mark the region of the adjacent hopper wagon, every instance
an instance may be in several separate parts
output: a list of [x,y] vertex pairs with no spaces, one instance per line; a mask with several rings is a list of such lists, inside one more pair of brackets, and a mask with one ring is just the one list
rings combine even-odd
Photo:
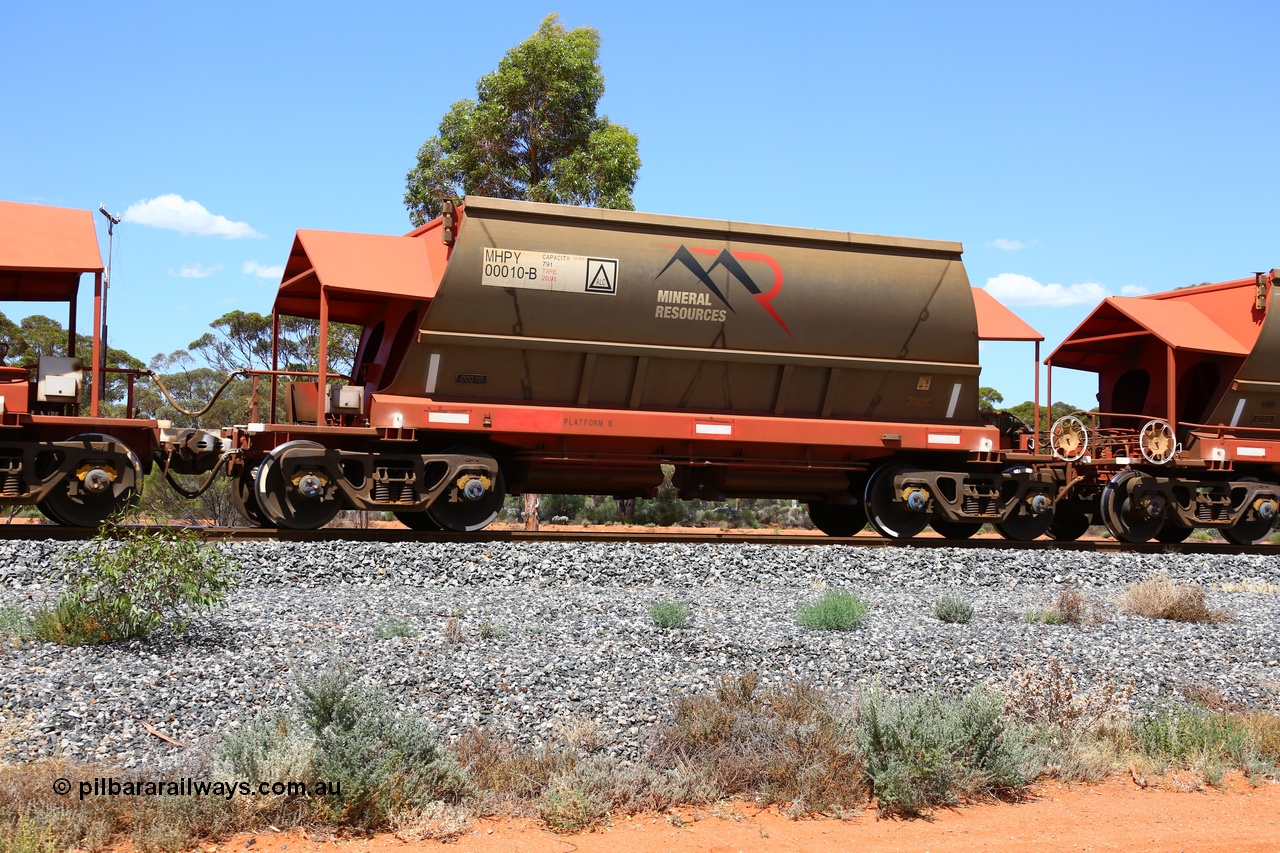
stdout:
[[1278,272],[1274,270],[1234,281],[1190,287],[1143,297],[1106,299],[1046,360],[1050,367],[1070,368],[1099,374],[1099,410],[1066,417],[1053,424],[1051,440],[1065,487],[1052,533],[1059,538],[1076,538],[1092,523],[1104,523],[1120,540],[1178,542],[1198,527],[1216,529],[1237,545],[1265,541],[1280,514],[1280,427],[1275,419],[1280,408],[1280,322],[1271,309]]

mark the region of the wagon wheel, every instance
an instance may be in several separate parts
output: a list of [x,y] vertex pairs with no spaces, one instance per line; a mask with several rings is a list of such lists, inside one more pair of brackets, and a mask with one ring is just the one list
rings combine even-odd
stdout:
[[955,540],[963,540],[968,539],[975,535],[981,527],[983,523],[948,521],[938,517],[930,519],[929,525],[939,534],[946,539]]
[[[1224,538],[1231,543],[1239,545],[1255,545],[1264,542],[1267,538],[1276,522],[1274,511],[1271,518],[1265,518],[1257,510],[1262,509],[1259,505],[1263,498],[1255,499],[1253,517],[1246,516],[1241,518],[1237,523],[1221,531]],[[1243,482],[1260,482],[1257,478],[1249,476],[1239,478]]]
[[[1039,491],[1028,494],[1018,501],[1012,513],[1005,519],[992,525],[1006,539],[1013,541],[1031,541],[1048,532],[1055,514],[1055,508],[1049,505],[1038,513],[1033,511],[1029,501],[1033,499],[1048,503],[1048,496]],[[1004,471],[1006,475],[1026,472],[1030,473],[1032,469],[1022,466],[1015,466]]]
[[1168,519],[1154,537],[1156,541],[1166,544],[1176,544],[1188,539],[1194,528],[1179,526],[1172,519]]
[[1100,503],[1100,515],[1105,525],[1118,540],[1130,543],[1139,543],[1147,541],[1159,533],[1165,522],[1163,511],[1156,512],[1134,501],[1130,494],[1132,482],[1142,476],[1138,471],[1126,470],[1113,477],[1104,488]]
[[255,527],[265,527],[271,524],[263,513],[258,503],[255,484],[258,467],[250,468],[246,466],[237,477],[232,480],[230,488],[230,500],[243,519]]
[[1052,524],[1055,513],[1053,508],[1034,514],[1024,501],[1020,501],[1011,516],[992,525],[1004,538],[1013,541],[1033,541],[1048,532]]
[[135,453],[119,439],[103,434],[83,434],[72,438],[67,442],[107,443],[111,448],[99,456],[92,453],[82,458],[77,470],[67,472],[68,476],[51,491],[38,506],[52,521],[67,526],[96,528],[113,516],[135,505],[139,499],[142,479],[141,464]]
[[1176,436],[1170,424],[1163,420],[1156,419],[1148,422],[1141,428],[1139,435],[1139,448],[1144,459],[1152,464],[1163,465],[1172,460],[1176,454],[1177,448]]
[[865,527],[868,519],[865,508],[861,502],[846,504],[835,504],[826,502],[814,501],[807,504],[808,512],[811,520],[817,529],[830,536],[844,537],[855,535]]
[[865,491],[865,504],[870,525],[881,535],[896,539],[909,539],[922,532],[929,523],[930,515],[927,509],[915,510],[909,508],[895,488],[892,480],[900,473],[911,471],[910,467],[903,464],[887,464],[873,472],[867,483]]
[[1087,428],[1081,419],[1073,415],[1067,415],[1056,420],[1050,430],[1050,443],[1054,456],[1064,461],[1073,462],[1078,461],[1086,455],[1089,444],[1089,434]]
[[411,530],[421,532],[434,532],[443,529],[431,517],[426,511],[391,510],[394,517],[404,525]]
[[1048,530],[1049,537],[1056,541],[1073,541],[1078,539],[1086,533],[1092,522],[1090,515],[1082,510],[1059,504],[1054,510],[1053,517]]
[[[458,532],[470,532],[484,528],[494,520],[502,509],[506,494],[504,477],[499,469],[494,476],[463,471],[453,486],[437,497],[427,509],[427,514],[441,529]],[[488,456],[471,448],[461,447],[446,450],[445,454],[467,454],[477,456]]]
[[306,457],[324,453],[324,448],[315,442],[296,440],[281,445],[269,453],[261,462],[255,478],[255,490],[258,507],[265,520],[274,526],[296,529],[317,529],[332,521],[342,507],[342,502],[336,495],[328,496],[328,480],[331,475],[319,464],[313,470],[303,467],[295,472],[296,481],[286,481],[283,462],[292,457]]

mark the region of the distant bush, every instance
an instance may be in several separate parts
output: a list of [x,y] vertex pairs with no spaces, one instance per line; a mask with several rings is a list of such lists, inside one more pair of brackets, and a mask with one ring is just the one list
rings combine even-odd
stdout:
[[803,627],[820,630],[850,630],[861,625],[869,613],[869,605],[855,593],[835,590],[826,593],[822,598],[815,602],[801,603],[797,609],[796,622]]
[[560,516],[575,519],[583,515],[587,504],[588,498],[582,495],[545,494],[540,497],[539,510],[539,515],[544,518],[552,518]]
[[683,602],[668,600],[653,602],[649,609],[650,620],[654,626],[664,629],[678,629],[686,626],[690,617],[690,607]]
[[953,596],[944,596],[936,602],[934,609],[935,616],[940,620],[945,622],[962,624],[967,623],[972,619],[974,612],[973,606],[963,599]]

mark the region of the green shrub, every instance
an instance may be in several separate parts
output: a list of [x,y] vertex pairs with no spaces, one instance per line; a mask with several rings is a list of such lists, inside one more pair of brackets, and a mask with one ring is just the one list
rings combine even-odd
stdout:
[[850,630],[862,624],[869,611],[869,606],[863,599],[851,592],[834,590],[827,592],[819,601],[800,604],[797,610],[796,622],[803,627],[820,630]]
[[394,617],[386,620],[379,625],[378,631],[380,636],[385,639],[398,638],[417,638],[421,632],[411,621]]
[[655,601],[650,607],[649,612],[650,620],[655,627],[666,629],[679,629],[687,626],[690,616],[690,607],[685,603],[672,600]]
[[962,624],[967,623],[971,620],[974,612],[973,606],[963,599],[953,596],[944,596],[936,602],[934,610],[935,616],[940,620],[945,622]]
[[565,833],[580,832],[600,826],[608,818],[608,805],[599,798],[594,797],[577,787],[563,782],[547,789],[543,794],[539,808],[539,816],[551,831]]
[[882,813],[917,817],[936,807],[956,803],[961,797],[1009,795],[1027,785],[1026,761],[1028,756],[1024,732],[1018,727],[1007,725],[1001,697],[977,690],[958,700],[943,700],[936,696],[890,698],[874,692],[863,697],[857,712],[857,740],[871,787]]
[[186,629],[192,616],[221,605],[232,582],[235,564],[203,540],[194,530],[165,527],[156,531],[121,527],[122,518],[116,518],[104,525],[87,550],[72,558],[63,574],[67,587],[53,608],[35,613],[32,632],[41,639],[64,644],[87,644],[108,642],[144,635],[166,623],[178,634]]
[[50,825],[30,819],[26,814],[19,814],[15,825],[0,823],[0,853],[58,853],[62,848],[57,834]]
[[456,802],[468,791],[464,774],[455,760],[442,748],[435,732],[420,720],[396,717],[388,703],[376,694],[356,687],[349,672],[339,670],[322,674],[298,686],[302,695],[301,712],[314,738],[313,768],[317,779],[340,786],[341,794],[322,806],[329,818],[350,826],[370,829],[386,826],[393,812],[424,808],[437,801]]
[[0,637],[24,637],[32,632],[32,620],[19,606],[6,606],[0,609]]
[[277,717],[259,716],[247,724],[226,733],[223,738],[221,753],[222,759],[237,778],[267,781],[292,781],[312,778],[312,740],[304,725],[299,725],[285,716]]
[[1064,624],[1066,620],[1061,612],[1056,607],[1050,607],[1042,610],[1038,609],[1028,610],[1025,614],[1025,621],[1030,624],[1034,624],[1057,625]]
[[504,622],[484,618],[479,627],[479,636],[483,639],[499,639],[508,635],[511,632]]
[[1243,766],[1253,753],[1249,729],[1241,715],[1219,711],[1215,712],[1174,704],[1170,704],[1149,713],[1137,723],[1135,732],[1139,749],[1144,755],[1180,767],[1203,763],[1223,762],[1236,767]]

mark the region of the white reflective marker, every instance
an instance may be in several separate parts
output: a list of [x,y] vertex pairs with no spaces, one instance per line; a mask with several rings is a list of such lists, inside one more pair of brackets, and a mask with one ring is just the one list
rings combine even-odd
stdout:
[[699,434],[722,435],[732,435],[733,429],[732,425],[728,424],[719,424],[697,423],[695,426],[695,433]]
[[946,416],[949,419],[953,418],[958,404],[958,399],[962,385],[961,383],[954,383]]
[[461,412],[448,412],[432,411],[428,413],[428,422],[433,423],[468,424],[470,419],[469,413]]
[[429,367],[426,385],[426,393],[430,394],[434,393],[436,389],[439,367],[440,357],[440,353],[432,353],[429,362]]

